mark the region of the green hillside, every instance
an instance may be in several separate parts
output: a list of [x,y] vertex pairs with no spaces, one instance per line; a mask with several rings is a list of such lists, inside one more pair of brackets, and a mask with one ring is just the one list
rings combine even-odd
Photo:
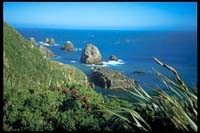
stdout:
[[[32,44],[27,40],[22,37],[21,35],[8,25],[9,24],[4,23],[3,32],[4,38],[3,36],[4,56],[4,72],[5,76],[9,76],[8,75],[16,77],[16,78],[21,77],[27,78],[31,81],[33,81],[33,85],[35,85],[39,82],[40,83],[44,83],[50,80],[51,78],[52,83],[56,83],[62,86],[63,85],[70,84],[70,79],[74,79],[72,80],[77,84],[81,84],[85,83],[86,86],[86,82],[87,78],[86,75],[76,68],[69,65],[62,65],[61,63],[51,62],[47,59],[42,56],[37,47]],[[60,82],[63,81],[63,83]]]
[[[85,104],[78,99],[84,96],[87,96],[87,104],[90,105],[90,109],[100,102],[103,102],[102,96],[98,94],[92,89],[88,88],[88,84],[86,75],[78,69],[72,66],[63,64],[58,62],[54,62],[47,59],[42,56],[38,48],[25,39],[16,31],[12,27],[5,23],[3,25],[3,45],[4,49],[3,54],[3,65],[4,81],[3,100],[4,104],[3,111],[3,126],[4,130],[54,130],[59,129],[72,130],[87,129],[86,126],[88,126],[88,130],[98,129],[98,121],[92,113],[88,113],[85,108],[81,107]],[[78,94],[70,94],[75,90]]]

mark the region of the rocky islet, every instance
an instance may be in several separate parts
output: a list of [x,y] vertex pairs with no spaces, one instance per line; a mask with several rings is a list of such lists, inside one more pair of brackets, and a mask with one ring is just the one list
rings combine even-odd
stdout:
[[61,48],[63,50],[70,52],[74,52],[75,50],[73,43],[71,41],[67,41]]
[[98,48],[92,44],[88,44],[84,49],[82,52],[80,60],[81,63],[88,64],[94,64],[98,65],[102,64],[101,61],[102,61],[102,57],[100,52]]
[[54,38],[48,39],[50,38],[46,38],[43,42],[44,43],[54,46],[56,42],[55,42]]

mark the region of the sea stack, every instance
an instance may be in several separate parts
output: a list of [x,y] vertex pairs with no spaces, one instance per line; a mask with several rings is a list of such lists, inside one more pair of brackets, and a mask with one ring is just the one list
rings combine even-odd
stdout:
[[46,38],[44,41],[44,43],[51,45],[55,45],[55,41],[52,37],[49,41],[49,38]]
[[97,47],[92,44],[88,44],[84,49],[82,52],[82,54],[80,60],[82,63],[89,64],[95,64],[100,65],[102,60],[102,57],[100,52]]
[[71,52],[75,51],[75,49],[73,43],[71,41],[67,41],[62,47],[62,48],[60,49],[65,50],[69,52]]
[[50,45],[55,45],[55,41],[52,37],[49,42]]

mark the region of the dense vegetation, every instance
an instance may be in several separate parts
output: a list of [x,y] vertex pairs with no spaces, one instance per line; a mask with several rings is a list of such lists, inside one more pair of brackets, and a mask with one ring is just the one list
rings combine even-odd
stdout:
[[42,131],[46,130],[50,131],[57,130],[67,130],[71,131],[76,130],[121,130],[144,131],[154,131],[155,129],[176,131],[180,130],[197,131],[196,122],[197,124],[197,88],[190,88],[180,78],[174,77],[178,81],[171,80],[156,71],[157,74],[168,88],[168,92],[158,88],[151,88],[155,93],[155,95],[150,95],[140,86],[132,90],[126,90],[122,91],[129,100],[121,100],[117,98],[104,98],[88,86],[87,78],[84,73],[72,66],[63,64],[58,62],[51,61],[42,56],[38,48],[31,42],[23,38],[20,34],[7,24],[4,22],[3,31],[3,44],[4,48],[3,55],[3,72],[4,76],[3,105],[3,129],[10,131]]
[[[50,61],[42,56],[39,51],[38,48],[25,39],[11,27],[4,22],[3,36],[4,48],[4,84],[3,99],[4,105],[3,110],[4,114],[3,116],[4,128],[8,128],[5,130],[54,130],[58,129],[75,130],[85,129],[90,130],[99,129],[98,118],[93,112],[89,112],[99,103],[103,103],[103,98],[87,86],[87,78],[84,73],[72,66]],[[87,103],[90,107],[88,111],[82,107],[83,102],[78,99],[84,96],[87,96]],[[76,101],[71,94],[72,89],[77,90]]]

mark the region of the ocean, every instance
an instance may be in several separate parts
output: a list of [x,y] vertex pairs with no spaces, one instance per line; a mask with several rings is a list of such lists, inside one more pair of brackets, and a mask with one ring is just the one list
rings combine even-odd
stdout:
[[[37,43],[39,43],[45,40],[45,38],[53,38],[56,42],[56,46],[46,46],[55,53],[58,57],[50,60],[59,61],[66,64],[70,64],[80,69],[88,75],[91,75],[91,70],[94,65],[86,65],[80,63],[80,59],[82,51],[87,44],[91,43],[98,47],[99,51],[101,52],[104,63],[104,65],[99,67],[109,68],[115,70],[121,71],[127,76],[136,80],[142,87],[147,88],[150,86],[163,86],[160,81],[155,74],[152,68],[156,69],[164,74],[169,77],[175,77],[169,70],[160,66],[154,62],[152,57],[156,57],[165,63],[175,68],[181,76],[186,82],[188,84],[192,86],[197,86],[197,31],[136,31],[102,30],[78,30],[56,29],[22,28],[16,28],[18,32],[22,34],[26,38],[34,37]],[[61,47],[66,41],[71,41],[74,45],[77,50],[76,52],[66,52],[60,49]],[[114,54],[121,60],[117,61],[109,61],[109,56]],[[108,90],[97,87],[96,91],[101,93],[106,94]],[[145,73],[141,75],[132,73],[135,71],[141,71]]]

